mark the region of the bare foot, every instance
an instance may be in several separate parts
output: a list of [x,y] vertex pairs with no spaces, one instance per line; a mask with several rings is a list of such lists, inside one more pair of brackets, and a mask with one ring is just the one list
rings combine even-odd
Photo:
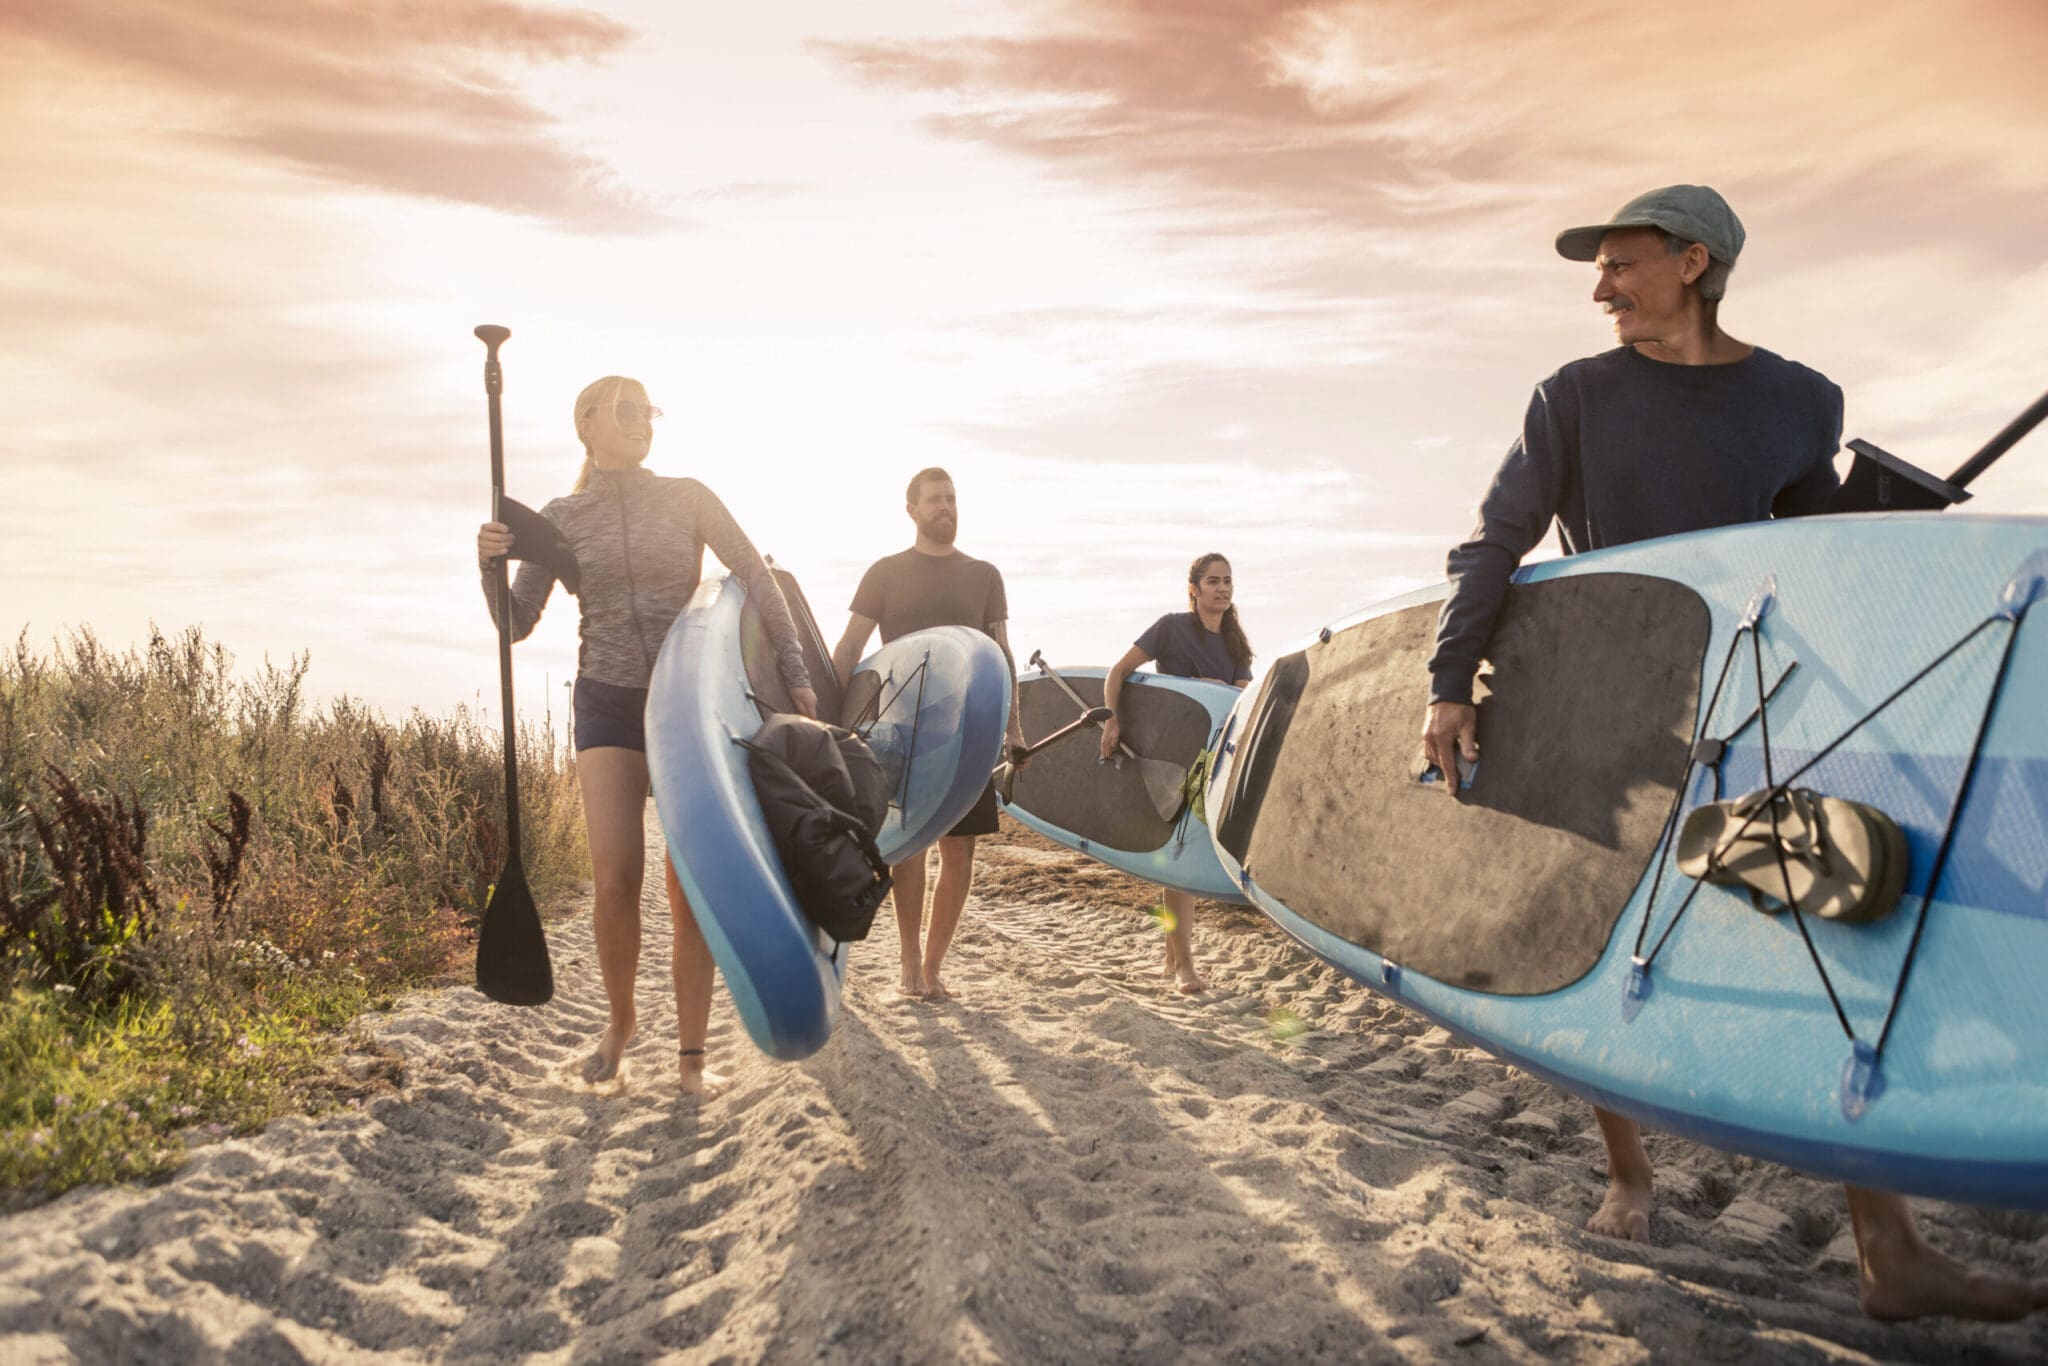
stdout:
[[1860,1303],[1865,1313],[1878,1320],[1895,1321],[1931,1316],[1945,1316],[2005,1323],[2048,1309],[2048,1282],[2019,1280],[1975,1270],[1923,1244],[1922,1255],[1909,1266],[1895,1265],[1878,1275],[1865,1260],[1860,1289]]
[[1587,1222],[1587,1230],[1600,1236],[1645,1243],[1649,1241],[1649,1215],[1652,1202],[1652,1188],[1648,1181],[1613,1176],[1603,1202]]
[[956,999],[956,994],[946,987],[937,974],[928,976],[926,998],[933,1001],[946,1001]]
[[897,991],[899,997],[909,999],[925,999],[930,993],[921,969],[904,968]]
[[1636,1242],[1649,1243],[1649,1216],[1652,1200],[1653,1168],[1644,1146],[1639,1125],[1627,1117],[1595,1105],[1594,1112],[1605,1150],[1610,1183],[1604,1200],[1586,1224],[1589,1231],[1597,1235]]
[[636,1031],[630,1026],[622,1030],[615,1024],[607,1029],[596,1050],[584,1063],[581,1072],[583,1080],[591,1085],[612,1081],[617,1075],[625,1049],[631,1043]]
[[701,1100],[714,1099],[729,1090],[733,1083],[727,1075],[705,1068],[702,1055],[686,1056],[679,1060],[679,1089],[683,1095],[695,1095]]
[[[1930,1316],[1946,1316],[1994,1322],[2012,1321],[2048,1308],[2048,1281],[2025,1281],[1978,1271],[1931,1247],[1921,1236],[1902,1202],[1898,1201],[1896,1218],[1865,1218],[1859,1226],[1860,1301],[1865,1313],[1878,1320],[1895,1321]],[[1888,1203],[1898,1198],[1879,1196]]]
[[1208,990],[1208,986],[1195,969],[1190,951],[1174,936],[1170,935],[1165,939],[1165,962],[1161,976],[1178,979],[1178,990],[1184,994],[1198,994]]

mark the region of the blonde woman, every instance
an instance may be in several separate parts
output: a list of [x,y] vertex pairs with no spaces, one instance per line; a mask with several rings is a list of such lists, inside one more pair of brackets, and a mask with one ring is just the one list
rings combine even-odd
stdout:
[[[761,556],[713,492],[697,480],[659,476],[644,468],[659,411],[637,380],[609,375],[584,388],[574,404],[575,430],[586,455],[572,492],[541,509],[574,549],[580,570],[579,663],[573,694],[574,735],[595,887],[594,929],[601,974],[610,1008],[610,1024],[582,1069],[589,1083],[611,1080],[637,1030],[634,989],[640,949],[645,806],[650,792],[642,719],[652,667],[667,630],[700,583],[702,554],[707,546],[746,583],[750,598],[759,605],[785,681],[799,710],[815,716],[816,703],[787,604]],[[683,1092],[710,1097],[729,1086],[728,1078],[706,1067],[705,1044],[715,965],[672,868],[663,859],[673,926],[672,961],[679,1031],[679,1080]],[[523,639],[535,626],[555,581],[551,571],[537,561],[522,561],[511,589],[513,639]],[[492,601],[490,562],[513,549],[507,526],[488,521],[476,537],[488,605]]]

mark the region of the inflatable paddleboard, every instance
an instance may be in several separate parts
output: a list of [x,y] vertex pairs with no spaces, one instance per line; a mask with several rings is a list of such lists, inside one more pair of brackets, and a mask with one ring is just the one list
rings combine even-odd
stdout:
[[[815,1052],[829,1036],[838,1012],[846,949],[814,928],[803,914],[780,864],[753,789],[746,750],[734,741],[751,737],[769,713],[792,710],[761,621],[747,606],[744,583],[731,575],[703,584],[670,628],[653,672],[645,719],[651,785],[671,860],[751,1039],[771,1057],[793,1061]],[[913,856],[964,816],[978,798],[999,755],[1010,704],[1010,674],[1000,649],[983,633],[949,626],[902,637],[861,662],[842,698],[821,636],[794,578],[777,569],[824,715],[865,734],[891,781],[890,810],[877,844],[891,863]]]
[[[1006,810],[1023,824],[1057,842],[1141,879],[1203,897],[1242,905],[1246,899],[1232,874],[1223,867],[1203,826],[1186,804],[1171,820],[1161,817],[1134,765],[1099,764],[1099,732],[1091,731],[1049,747],[1018,772]],[[1213,681],[1135,671],[1127,676],[1120,698],[1122,739],[1136,754],[1186,769],[1213,746],[1241,691]],[[1073,721],[1082,711],[1048,674],[1039,671],[1020,675],[1017,683],[1025,735],[1041,737]],[[1098,668],[1061,669],[1060,673],[1088,707],[1101,705],[1107,670]]]
[[841,724],[864,735],[880,760],[891,791],[889,814],[876,841],[882,856],[894,865],[926,849],[968,814],[982,795],[1000,758],[1012,701],[1011,680],[1005,654],[984,631],[960,626],[941,626],[900,637],[857,664],[841,703]]
[[[1715,530],[1550,561],[1518,570],[1480,682],[1480,759],[1455,803],[1435,773],[1419,773],[1419,740],[1441,585],[1353,615],[1274,664],[1232,713],[1206,800],[1217,854],[1257,905],[1320,957],[1499,1055],[1580,1095],[1664,1130],[1861,1185],[1973,1203],[2048,1210],[2048,636],[2048,520],[1900,514],[1806,519]],[[1666,822],[1708,801],[1765,786],[1766,750],[1772,779],[1875,805],[1903,827],[1911,859],[1904,895],[1888,918],[1866,926],[1760,912],[1742,892],[1678,874]]]

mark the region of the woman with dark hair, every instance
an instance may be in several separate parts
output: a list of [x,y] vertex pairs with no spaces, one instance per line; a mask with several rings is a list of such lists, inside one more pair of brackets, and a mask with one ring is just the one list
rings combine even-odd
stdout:
[[[1158,674],[1207,679],[1240,688],[1250,681],[1253,654],[1233,603],[1234,585],[1230,563],[1217,551],[1198,557],[1189,568],[1187,579],[1188,611],[1166,614],[1153,623],[1105,675],[1104,705],[1117,709],[1126,676],[1146,662],[1155,661]],[[1189,930],[1195,897],[1188,893],[1162,887],[1166,913],[1166,974],[1177,978],[1180,992],[1195,994],[1207,989],[1193,965]],[[1119,719],[1114,716],[1103,726],[1100,751],[1104,761],[1114,757],[1121,738]]]
[[[595,944],[610,1011],[609,1026],[582,1071],[593,1084],[613,1079],[638,1026],[633,994],[640,949],[645,810],[649,794],[643,719],[652,667],[670,626],[699,585],[706,546],[743,579],[767,629],[783,677],[800,712],[815,716],[816,702],[788,607],[768,566],[716,495],[697,480],[657,476],[644,467],[658,410],[636,380],[609,375],[587,386],[577,397],[573,417],[585,460],[572,492],[541,509],[568,541],[580,567],[579,665],[573,692],[574,741],[593,871]],[[729,1080],[704,1066],[714,962],[672,867],[665,862],[667,894],[673,923],[672,965],[678,1019],[681,1090],[709,1097],[725,1089]],[[532,631],[556,580],[540,562],[523,559],[511,588],[512,637],[520,640]],[[488,521],[476,537],[487,602],[496,616],[490,562],[514,549],[508,527]]]

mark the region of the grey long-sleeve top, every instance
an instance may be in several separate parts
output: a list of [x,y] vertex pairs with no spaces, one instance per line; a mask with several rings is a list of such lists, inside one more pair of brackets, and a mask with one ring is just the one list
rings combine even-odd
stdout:
[[1840,446],[1844,405],[1841,390],[1819,373],[1761,348],[1734,364],[1687,366],[1654,361],[1625,346],[1565,366],[1535,388],[1523,426],[1481,503],[1479,526],[1447,556],[1447,575],[1454,585],[1440,615],[1436,650],[1429,664],[1432,701],[1466,702],[1513,571],[1555,522],[1566,554],[1719,526],[1822,511],[1839,484],[1832,461]]
[[[701,582],[703,550],[708,546],[726,566],[742,578],[773,643],[784,683],[791,688],[811,686],[791,615],[768,566],[720,500],[699,480],[658,476],[640,467],[622,471],[592,469],[586,489],[551,501],[540,511],[562,531],[577,556],[580,572],[579,673],[600,683],[645,689],[666,632]],[[524,639],[536,625],[556,578],[539,562],[522,561],[511,586],[512,638]],[[482,574],[486,602],[496,623],[492,574]]]

